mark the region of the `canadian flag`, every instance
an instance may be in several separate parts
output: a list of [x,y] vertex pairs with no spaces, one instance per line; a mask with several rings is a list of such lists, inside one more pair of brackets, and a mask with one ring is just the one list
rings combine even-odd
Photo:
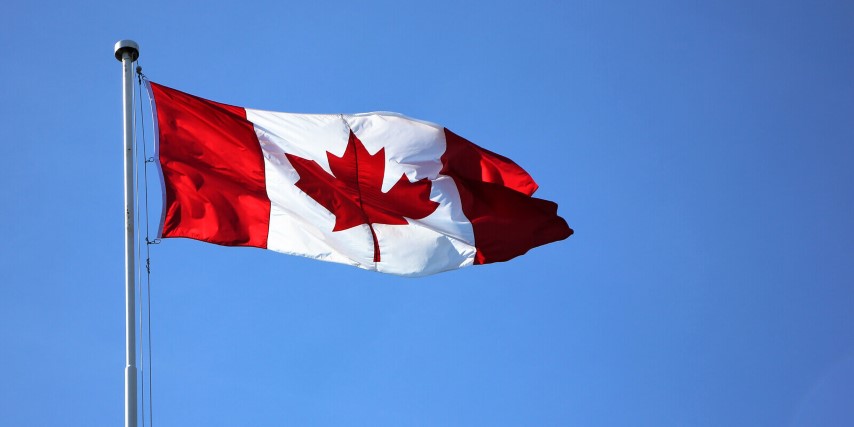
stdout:
[[566,238],[574,233],[557,213],[556,203],[531,197],[538,184],[513,161],[477,146],[440,126],[393,113],[341,114],[294,114],[249,109],[214,102],[151,82],[149,88],[157,118],[158,156],[163,178],[165,199],[160,233],[162,237],[184,237],[227,246],[251,246],[405,276],[421,276],[471,265],[505,261],[525,253],[531,248]]

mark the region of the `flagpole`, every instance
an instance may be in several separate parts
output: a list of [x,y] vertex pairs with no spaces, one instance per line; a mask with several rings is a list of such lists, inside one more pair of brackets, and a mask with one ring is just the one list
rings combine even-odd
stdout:
[[139,47],[133,40],[120,40],[115,45],[115,56],[117,60],[121,61],[123,69],[123,100],[124,154],[124,169],[125,241],[126,327],[125,407],[125,427],[137,427],[137,379],[136,356],[135,313],[135,290],[134,237],[134,198],[133,177],[134,173],[133,152],[133,71],[132,66],[139,56]]

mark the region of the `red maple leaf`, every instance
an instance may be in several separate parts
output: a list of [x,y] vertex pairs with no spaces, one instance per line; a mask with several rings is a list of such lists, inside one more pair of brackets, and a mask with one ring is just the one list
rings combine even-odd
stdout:
[[388,192],[382,192],[381,188],[385,172],[385,154],[384,147],[372,156],[351,130],[348,145],[342,157],[338,157],[327,151],[327,157],[333,175],[329,174],[314,161],[289,154],[285,154],[300,177],[295,185],[336,216],[336,221],[333,231],[342,231],[367,223],[371,230],[374,246],[374,262],[380,262],[379,246],[373,224],[408,225],[406,218],[421,219],[435,211],[439,203],[430,200],[431,182],[426,178],[411,183],[404,173]]

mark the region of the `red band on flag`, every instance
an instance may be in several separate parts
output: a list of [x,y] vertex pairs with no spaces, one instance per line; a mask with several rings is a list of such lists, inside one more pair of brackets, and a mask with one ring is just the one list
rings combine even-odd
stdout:
[[530,197],[537,188],[537,184],[525,171],[511,160],[483,148],[445,129],[446,151],[442,158],[443,169],[441,173],[453,177],[459,190],[464,212],[472,225],[477,251],[474,263],[479,264],[506,261],[527,252],[531,248],[567,238],[574,232],[562,218],[557,215],[557,203]]
[[156,105],[159,127],[160,149],[159,157],[165,181],[166,199],[163,237],[185,237],[223,245],[266,247],[270,213],[270,201],[266,192],[264,160],[252,122],[247,121],[244,109],[199,98],[155,83],[151,83]]

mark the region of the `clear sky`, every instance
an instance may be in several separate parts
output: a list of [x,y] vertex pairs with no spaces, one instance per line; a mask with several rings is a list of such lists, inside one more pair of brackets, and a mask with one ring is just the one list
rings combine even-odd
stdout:
[[0,110],[4,159],[0,174],[0,426],[120,426],[123,416],[124,315],[121,114],[121,66],[113,57],[113,43],[127,37],[140,43],[143,70],[152,80],[217,101],[268,110],[319,113],[394,111],[438,123],[523,165],[541,185],[538,196],[557,202],[576,235],[506,263],[470,268],[420,279],[406,279],[255,249],[225,248],[177,238],[152,248],[153,413],[158,426],[474,426],[854,426],[854,3],[847,1],[497,1],[139,2],[6,0],[0,14]]

